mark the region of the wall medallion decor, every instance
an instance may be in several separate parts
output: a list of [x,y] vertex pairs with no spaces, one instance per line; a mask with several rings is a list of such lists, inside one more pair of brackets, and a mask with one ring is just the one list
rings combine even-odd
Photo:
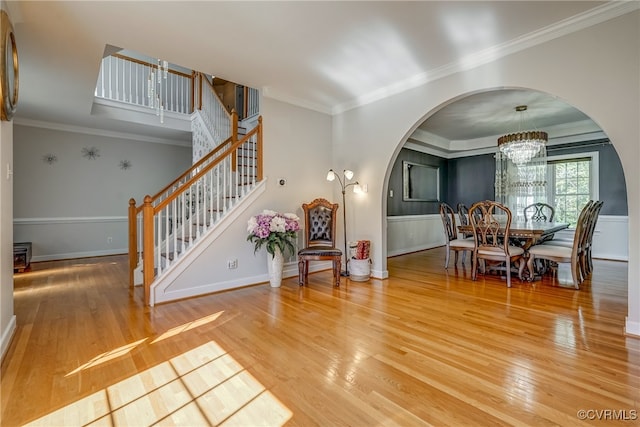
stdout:
[[56,162],[58,160],[56,155],[52,154],[48,153],[50,154],[43,155],[42,158],[43,161],[48,164],[51,165]]
[[96,158],[100,157],[100,153],[98,148],[94,147],[86,148],[85,146],[82,150],[82,156],[86,158],[91,160],[95,160]]

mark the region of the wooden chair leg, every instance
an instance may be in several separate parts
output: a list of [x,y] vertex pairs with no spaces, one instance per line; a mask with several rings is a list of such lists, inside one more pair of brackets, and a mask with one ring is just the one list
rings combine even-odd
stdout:
[[308,274],[309,262],[308,260],[304,260],[304,265],[303,270],[304,280],[303,278],[305,285],[308,281]]
[[445,269],[449,268],[448,267],[450,256],[450,249],[448,245],[446,245],[446,254],[445,265]]
[[579,289],[580,280],[579,271],[579,260],[575,260],[575,263],[573,260],[571,263],[571,270],[572,278],[575,289]]
[[339,287],[340,285],[341,265],[341,257],[337,259],[334,259],[333,264],[333,271],[335,282],[335,287]]
[[509,258],[507,261],[506,259],[506,273],[507,287],[511,288],[511,262]]
[[474,256],[472,262],[472,280],[477,280],[477,273],[478,263],[477,256]]
[[299,277],[299,286],[303,286],[304,284],[304,262],[305,262],[300,256],[298,261]]

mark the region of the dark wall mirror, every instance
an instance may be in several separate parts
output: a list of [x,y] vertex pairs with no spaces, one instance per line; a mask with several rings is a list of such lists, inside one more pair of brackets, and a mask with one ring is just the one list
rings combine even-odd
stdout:
[[403,201],[427,201],[436,202],[440,200],[440,192],[439,171],[438,167],[406,161],[403,161]]

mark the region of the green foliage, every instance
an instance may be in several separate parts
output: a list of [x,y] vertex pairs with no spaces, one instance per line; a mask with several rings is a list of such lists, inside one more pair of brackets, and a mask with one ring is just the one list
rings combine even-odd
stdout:
[[296,232],[292,231],[288,231],[286,232],[271,232],[267,238],[261,238],[253,234],[248,235],[247,240],[254,243],[254,253],[255,253],[264,246],[265,246],[268,253],[275,257],[275,249],[277,246],[285,257],[288,250],[293,255],[295,251],[295,247],[292,242],[296,237]]

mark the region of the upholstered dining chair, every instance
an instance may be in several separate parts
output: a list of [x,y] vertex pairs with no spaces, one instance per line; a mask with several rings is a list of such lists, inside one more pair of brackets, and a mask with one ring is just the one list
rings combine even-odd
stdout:
[[[584,220],[587,224],[586,229],[579,243],[579,250],[578,254],[579,258],[578,273],[583,280],[590,275],[593,269],[592,255],[593,239],[595,228],[603,202],[601,201],[590,201],[585,206],[583,210],[587,216]],[[545,243],[545,245],[556,246],[560,246],[572,248],[574,239],[563,238],[559,239],[554,239]]]
[[[473,204],[469,210],[469,217],[474,235],[474,246],[472,276],[472,280],[477,280],[478,264],[480,260],[485,261],[505,263],[505,268],[507,287],[511,287],[511,264],[523,257],[524,249],[510,244],[509,236],[512,217],[512,213],[508,207],[496,201],[487,200]],[[521,262],[518,271],[521,281],[525,262]]]
[[457,265],[458,257],[458,252],[462,251],[462,264],[465,264],[465,255],[468,250],[472,254],[474,247],[474,242],[470,239],[462,239],[458,238],[457,229],[455,219],[455,212],[447,203],[441,203],[439,210],[443,224],[446,242],[446,252],[445,269],[448,268],[451,250],[455,251],[454,265]]
[[525,207],[523,211],[525,221],[535,221],[552,222],[555,214],[555,210],[554,207],[546,203],[538,202],[539,203],[534,203]]
[[586,277],[587,273],[584,268],[584,260],[590,220],[595,204],[593,201],[589,201],[583,208],[578,218],[574,235],[573,240],[570,246],[564,242],[552,240],[539,245],[534,245],[528,249],[529,257],[527,265],[532,278],[535,275],[534,264],[536,260],[543,259],[559,263],[569,263],[571,271],[573,285],[575,289],[579,289],[580,285]]
[[332,261],[333,273],[335,286],[339,287],[340,283],[341,261],[342,251],[336,247],[336,214],[339,207],[337,203],[332,203],[322,198],[318,198],[309,203],[304,203],[303,206],[305,227],[304,232],[304,246],[298,253],[299,285],[303,285],[307,283],[308,277],[308,267],[309,261],[324,261],[328,260]]

